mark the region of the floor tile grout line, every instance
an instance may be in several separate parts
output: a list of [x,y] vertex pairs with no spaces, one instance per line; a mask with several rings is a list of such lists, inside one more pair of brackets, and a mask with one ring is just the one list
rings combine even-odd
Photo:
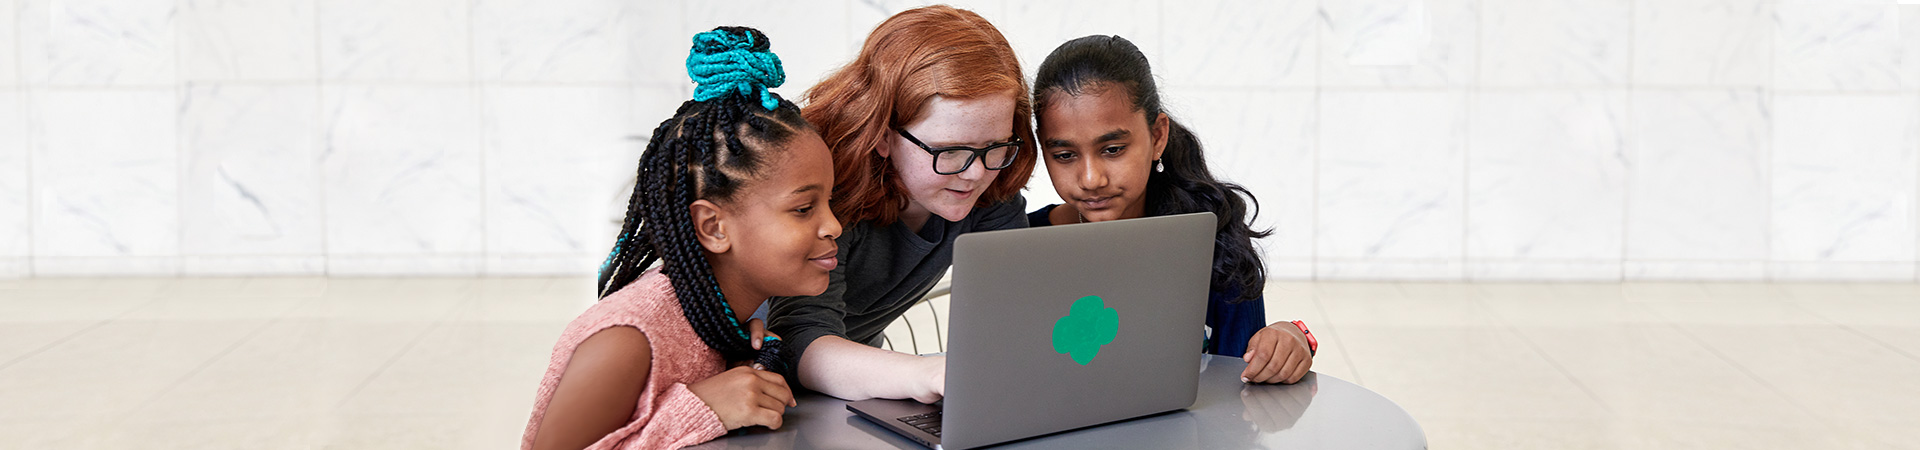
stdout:
[[114,321],[113,318],[99,320],[80,330],[75,331],[54,341],[42,346],[39,348],[16,357],[4,363],[0,363],[0,371],[4,371],[11,366],[69,341],[81,335],[101,327]]
[[1348,350],[1348,346],[1341,342],[1344,336],[1340,333],[1340,328],[1331,318],[1317,293],[1315,286],[1308,285],[1308,294],[1312,296],[1315,307],[1325,324],[1327,337],[1334,338],[1326,340],[1338,348],[1339,355],[1346,361],[1351,374],[1354,378],[1353,383],[1362,386],[1366,386],[1357,362]]
[[351,390],[341,397],[341,401],[333,406],[336,411],[356,396],[395,363],[409,352],[428,335],[439,328],[445,321],[441,320],[434,323],[408,341],[400,350],[390,357],[378,368],[369,374]]
[[268,320],[205,361],[152,395],[138,406],[110,422],[113,425],[118,425],[135,413],[149,406],[166,394],[176,389],[187,381],[221,360],[242,346],[252,341],[265,331],[284,320],[293,312],[310,302],[317,301],[321,297],[310,297],[292,303],[286,306],[272,318]]
[[1793,308],[1801,310],[1805,313],[1867,340],[1885,349],[1901,355],[1913,361],[1920,362],[1920,355],[1916,355],[1872,335],[1859,330],[1848,324],[1837,321],[1820,313],[1814,309],[1803,306],[1796,301],[1783,299],[1781,303]]
[[108,426],[116,428],[139,412],[152,404],[168,393],[176,389],[187,381],[249,342],[281,320],[283,318],[277,317],[259,325],[245,335],[231,343],[227,347],[201,363],[191,370],[172,381],[163,388],[155,392],[137,406],[129,409],[108,422]]
[[1493,309],[1484,303],[1483,299],[1479,296],[1474,296],[1471,303],[1482,310],[1486,315],[1491,317],[1502,326],[1505,331],[1515,336],[1533,352],[1547,362],[1567,380],[1573,384],[1603,409],[1611,417],[1617,416],[1617,412],[1614,407],[1595,391],[1585,383],[1579,380],[1576,376],[1549,353],[1542,348],[1530,337],[1523,333],[1510,321],[1495,313]]
[[1920,355],[1913,354],[1884,341],[1879,338],[1872,335],[1856,329],[1850,325],[1840,324],[1835,324],[1840,328],[1870,341],[1886,349],[1906,357],[1920,363]]
[[117,321],[133,312],[144,308],[161,300],[160,296],[155,296],[136,306],[131,307],[109,318],[103,319],[82,329],[56,340],[30,352],[18,356],[4,363],[0,363],[0,372],[16,364],[76,338],[81,335]]
[[478,295],[468,295],[465,299],[455,302],[431,325],[407,342],[400,350],[390,357],[377,369],[370,373],[351,390],[341,397],[339,403],[335,404],[333,409],[337,411],[344,406],[392,366],[408,354],[422,341],[428,336],[450,322],[451,317],[464,306],[478,298]]
[[1727,355],[1701,338],[1681,324],[1662,317],[1665,324],[1679,332],[1690,340],[1718,358],[1734,367],[1750,379],[1755,381],[1799,410],[1830,429],[1843,430],[1844,428],[1830,420],[1825,415],[1817,413],[1811,408],[1796,398],[1788,394],[1777,386],[1761,377],[1745,365]]

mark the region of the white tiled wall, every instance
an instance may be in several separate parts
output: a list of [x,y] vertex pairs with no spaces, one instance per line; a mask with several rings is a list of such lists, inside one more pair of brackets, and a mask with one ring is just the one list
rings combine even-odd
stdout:
[[[1276,278],[1603,280],[1640,279],[1805,280],[1915,280],[1920,231],[1914,205],[1920,177],[1920,8],[1891,0],[1588,0],[1026,1],[963,1],[1006,33],[1029,72],[1060,41],[1089,34],[1120,34],[1138,43],[1153,61],[1172,113],[1203,137],[1217,171],[1255,191],[1263,208],[1258,223],[1276,232],[1262,244]],[[585,274],[598,265],[622,212],[641,138],[691,93],[681,67],[691,33],[720,25],[749,25],[770,33],[790,75],[781,92],[792,98],[853,56],[872,27],[913,1],[343,0],[0,0],[0,277],[105,274]],[[1033,207],[1059,201],[1042,170],[1028,186]]]

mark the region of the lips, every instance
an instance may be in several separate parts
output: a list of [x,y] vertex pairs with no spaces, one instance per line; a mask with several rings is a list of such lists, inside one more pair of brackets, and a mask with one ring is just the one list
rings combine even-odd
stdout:
[[822,256],[810,258],[809,262],[821,267],[825,270],[830,271],[837,267],[838,263],[837,256],[837,248],[831,250]]
[[948,188],[950,189],[945,189],[945,191],[959,197],[964,198],[971,195],[975,191],[970,189],[968,190],[960,190],[954,189]]
[[1078,199],[1081,204],[1081,209],[1086,210],[1101,210],[1112,206],[1112,200],[1117,196],[1106,196],[1102,197],[1088,198]]

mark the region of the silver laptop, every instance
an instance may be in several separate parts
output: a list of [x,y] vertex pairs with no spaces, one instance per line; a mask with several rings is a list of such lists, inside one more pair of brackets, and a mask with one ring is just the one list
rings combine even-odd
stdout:
[[1186,408],[1196,399],[1216,218],[1211,212],[1094,223],[975,233],[959,236],[955,250],[945,394],[942,404],[928,405],[908,400],[868,400],[848,403],[848,410],[935,449],[961,449],[989,445]]

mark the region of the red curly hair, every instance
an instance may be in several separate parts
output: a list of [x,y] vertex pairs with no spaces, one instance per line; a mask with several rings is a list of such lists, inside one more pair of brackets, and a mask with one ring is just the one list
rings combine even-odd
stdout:
[[1013,95],[1016,105],[1012,129],[1022,142],[1012,166],[1001,170],[994,182],[984,190],[975,207],[1006,201],[1025,186],[1037,160],[1028,87],[1011,45],[995,27],[974,12],[938,5],[907,10],[893,16],[872,30],[855,60],[840,68],[807,91],[802,116],[818,130],[833,154],[835,181],[831,202],[833,213],[847,226],[867,219],[884,226],[896,222],[908,203],[907,192],[896,172],[878,150],[889,142],[893,129],[918,118],[932,97],[969,98],[1000,94]]

